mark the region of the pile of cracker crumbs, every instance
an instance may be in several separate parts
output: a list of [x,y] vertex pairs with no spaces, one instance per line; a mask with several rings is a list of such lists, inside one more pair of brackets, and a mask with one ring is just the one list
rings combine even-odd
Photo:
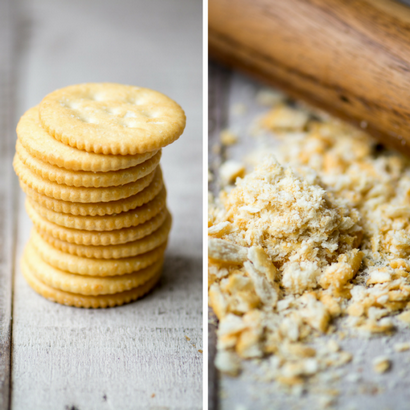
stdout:
[[[219,320],[216,365],[220,371],[234,376],[239,374],[244,359],[268,358],[269,377],[286,386],[300,386],[322,370],[341,366],[352,360],[352,354],[341,349],[337,340],[349,335],[369,337],[394,333],[399,322],[410,324],[410,222],[410,161],[399,154],[385,149],[363,132],[318,112],[286,103],[284,99],[272,98],[272,108],[258,123],[259,129],[284,142],[276,149],[257,149],[246,158],[243,164],[229,160],[220,167],[220,193],[216,196],[209,194],[209,304]],[[387,357],[375,363],[375,371],[383,372],[391,369]],[[317,348],[312,345],[324,334],[336,336]],[[246,174],[246,162],[255,168]]]

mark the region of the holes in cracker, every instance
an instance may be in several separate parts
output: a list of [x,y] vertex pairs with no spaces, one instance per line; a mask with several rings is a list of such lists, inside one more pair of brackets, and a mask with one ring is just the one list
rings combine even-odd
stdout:
[[81,106],[81,102],[77,100],[72,101],[70,100],[66,101],[60,101],[60,103],[63,107],[68,108],[74,111],[75,110],[79,109]]
[[110,115],[115,116],[121,116],[121,114],[123,111],[123,109],[119,107],[104,107],[103,110],[104,111]]
[[145,102],[144,98],[138,97],[133,96],[135,97],[130,97],[125,100],[125,102],[131,105],[143,105]]
[[87,119],[86,117],[86,122],[92,124],[99,124],[99,122],[97,118],[93,117],[88,117]]
[[90,95],[89,99],[93,100],[94,101],[99,101],[99,102],[107,100],[106,99],[106,97],[101,93],[98,94]]
[[123,126],[125,128],[135,128],[139,125],[137,121],[133,120],[124,120],[120,122],[121,126]]
[[136,116],[135,112],[129,111],[127,111],[124,116],[123,118],[127,119],[128,118],[137,118],[137,114]]

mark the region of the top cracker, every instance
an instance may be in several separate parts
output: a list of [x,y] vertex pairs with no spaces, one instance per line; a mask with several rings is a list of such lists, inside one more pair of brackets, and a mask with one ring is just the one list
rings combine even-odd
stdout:
[[89,83],[70,86],[55,91],[46,96],[40,104],[39,109],[39,114],[42,125],[55,139],[78,149],[101,154],[126,155],[133,155],[155,150],[174,142],[183,132],[186,120],[184,112],[178,104],[163,94],[149,89],[111,83]]

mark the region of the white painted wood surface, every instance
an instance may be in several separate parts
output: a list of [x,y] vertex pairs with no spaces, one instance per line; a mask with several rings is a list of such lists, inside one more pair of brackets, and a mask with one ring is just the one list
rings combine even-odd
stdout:
[[4,0],[0,5],[0,128],[1,132],[0,141],[0,410],[9,409],[10,391],[10,374],[12,311],[12,275],[14,260],[15,241],[11,240],[14,236],[15,206],[17,188],[15,184],[16,179],[11,166],[11,161],[14,147],[13,100],[13,91],[14,79],[12,66],[13,60],[13,49],[10,35],[13,29],[10,2]]
[[66,307],[46,301],[31,290],[21,275],[19,261],[32,225],[24,210],[24,195],[19,195],[17,246],[13,309],[11,409],[16,410],[97,409],[202,409],[202,350],[202,7],[201,0],[100,1],[62,0],[12,1],[18,28],[18,60],[15,67],[18,77],[16,121],[25,110],[39,102],[44,95],[59,87],[82,82],[110,81],[143,86],[159,90],[179,102],[187,113],[187,128],[180,140],[164,150],[162,164],[168,191],[168,205],[175,219],[167,253],[163,278],[154,292],[138,302],[122,307],[103,310],[88,310]]
[[[342,368],[322,373],[310,390],[310,394],[293,395],[287,393],[274,382],[264,380],[265,374],[260,367],[251,361],[244,362],[244,368],[239,377],[235,378],[224,375],[213,375],[218,380],[210,380],[210,389],[219,390],[209,397],[219,397],[209,409],[233,410],[248,410],[255,409],[278,410],[286,409],[307,410],[325,408],[341,410],[408,410],[410,406],[410,351],[396,353],[393,347],[395,343],[409,342],[410,338],[410,329],[396,320],[397,332],[391,336],[375,337],[371,339],[357,338],[348,338],[338,342],[345,351],[351,352],[354,356],[353,361]],[[210,128],[210,148],[219,142],[220,129],[227,128],[235,132],[239,137],[238,144],[221,149],[223,159],[242,159],[258,146],[256,139],[252,137],[250,126],[256,118],[266,112],[268,108],[257,105],[255,98],[257,93],[264,85],[238,73],[223,69],[215,64],[210,72],[210,82],[216,82],[220,90],[224,90],[225,95],[217,98],[212,103],[218,107],[211,107],[210,112],[215,128]],[[373,371],[373,359],[379,356],[388,356],[392,362],[392,370],[383,374],[378,374]],[[323,404],[323,397],[334,400],[327,408]],[[273,147],[278,143],[268,137],[269,146]],[[245,112],[238,115],[238,105],[245,108]],[[216,108],[223,117],[215,119]],[[211,163],[221,161],[216,158],[211,159]],[[332,396],[331,391],[339,392],[336,396]],[[326,340],[330,337],[324,336],[321,340]],[[214,89],[210,83],[210,90]],[[213,352],[211,346],[208,351]]]

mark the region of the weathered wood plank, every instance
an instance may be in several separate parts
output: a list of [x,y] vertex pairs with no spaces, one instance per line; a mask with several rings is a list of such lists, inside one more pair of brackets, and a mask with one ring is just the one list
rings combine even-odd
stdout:
[[14,96],[13,88],[14,80],[12,65],[13,61],[13,30],[12,1],[5,0],[0,3],[0,125],[1,136],[0,141],[0,410],[9,409],[10,393],[11,354],[12,302],[13,259],[15,244],[14,226],[15,222],[15,195],[16,181],[11,166],[14,149],[14,126],[12,121]]
[[144,86],[160,90],[180,103],[187,113],[187,128],[180,140],[163,151],[162,165],[168,190],[168,203],[174,219],[162,280],[154,292],[136,303],[108,310],[85,310],[66,307],[48,302],[33,292],[25,282],[19,269],[19,260],[30,231],[31,224],[23,208],[24,196],[20,195],[20,203],[13,334],[13,409],[160,409],[200,409],[202,405],[202,317],[202,175],[202,3],[185,0],[138,2],[123,0],[114,4],[110,1],[63,1],[42,0],[34,2],[23,1],[20,18],[28,18],[31,35],[22,57],[18,114],[39,102],[44,95],[56,88],[74,83],[90,81],[113,81]]
[[[227,117],[228,113],[229,79],[232,71],[210,61],[208,71],[208,146],[208,165],[209,169],[213,175],[217,175],[217,170],[224,158],[224,152],[225,148],[220,143],[220,132],[227,127],[228,121]],[[209,184],[209,189],[215,193],[217,188],[215,184],[216,180],[215,177]]]

